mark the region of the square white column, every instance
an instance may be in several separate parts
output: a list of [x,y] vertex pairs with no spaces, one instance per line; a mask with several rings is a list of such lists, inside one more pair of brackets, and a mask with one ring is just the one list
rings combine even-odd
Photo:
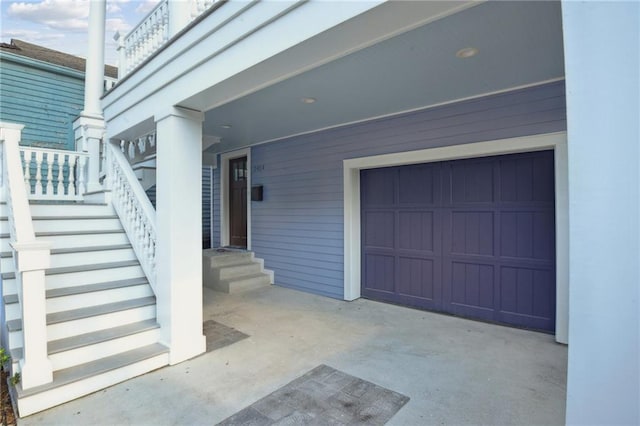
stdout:
[[569,205],[570,285],[569,294],[570,306],[566,420],[567,424],[639,424],[640,420],[640,293],[639,244],[640,196],[639,177],[640,153],[639,126],[640,78],[639,65],[640,43],[640,2],[592,2],[562,1],[567,99]]
[[175,364],[205,352],[206,344],[202,329],[202,223],[201,200],[202,128],[203,113],[175,108],[171,108],[156,116],[157,136],[157,174],[156,178],[157,242],[156,262],[157,266],[157,317],[162,329],[162,339],[170,348],[170,363]]

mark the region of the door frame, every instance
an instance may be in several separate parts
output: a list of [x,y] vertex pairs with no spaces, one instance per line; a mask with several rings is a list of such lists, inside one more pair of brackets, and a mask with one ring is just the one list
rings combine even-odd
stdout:
[[556,249],[556,341],[568,344],[569,294],[569,260],[568,173],[567,132],[545,134],[488,141],[372,156],[343,160],[344,210],[344,299],[349,301],[361,298],[361,217],[360,194],[360,170],[385,167],[424,163],[546,150],[554,150]]
[[252,169],[251,164],[251,148],[242,149],[220,154],[220,245],[224,247],[229,245],[230,239],[230,223],[228,211],[229,209],[229,164],[231,160],[243,157],[247,157],[247,250],[251,250],[251,173]]

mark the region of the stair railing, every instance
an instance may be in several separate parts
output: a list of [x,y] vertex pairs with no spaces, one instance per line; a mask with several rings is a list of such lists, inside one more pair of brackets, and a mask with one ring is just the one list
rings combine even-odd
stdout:
[[47,356],[47,339],[45,293],[45,269],[50,266],[50,243],[36,240],[26,191],[19,145],[23,126],[9,123],[0,123],[0,138],[2,161],[2,195],[6,204],[4,213],[8,218],[10,241],[13,256],[16,285],[21,314],[23,341],[23,355],[19,362],[22,389],[27,389],[52,382],[52,365]]
[[20,153],[24,174],[24,183],[29,199],[40,200],[73,200],[78,201],[83,199],[83,194],[87,192],[86,182],[89,153],[85,152],[37,148],[21,146]]
[[106,175],[106,187],[111,190],[112,202],[127,234],[143,269],[152,287],[155,292],[156,274],[156,212],[119,146],[112,143],[105,143],[107,168]]

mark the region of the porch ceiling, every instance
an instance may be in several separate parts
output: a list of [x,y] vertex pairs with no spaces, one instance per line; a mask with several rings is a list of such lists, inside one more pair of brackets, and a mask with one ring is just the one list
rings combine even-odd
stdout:
[[[204,134],[221,138],[221,143],[208,148],[210,152],[221,152],[296,134],[478,95],[564,77],[561,11],[559,2],[486,2],[369,47],[205,112]],[[478,49],[478,55],[465,59],[457,58],[455,53],[466,46]],[[306,104],[300,100],[306,97],[316,98],[316,103]]]

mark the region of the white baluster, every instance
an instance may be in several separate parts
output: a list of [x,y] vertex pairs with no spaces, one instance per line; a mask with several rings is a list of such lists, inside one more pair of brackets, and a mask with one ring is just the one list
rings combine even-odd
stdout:
[[63,174],[64,166],[64,156],[61,154],[57,154],[57,162],[58,168],[56,188],[56,193],[59,197],[60,196],[64,195]]
[[24,171],[25,187],[28,195],[32,193],[31,188],[31,151],[25,149],[24,154]]
[[78,158],[79,165],[78,178],[79,182],[78,191],[77,195],[81,195],[87,192],[86,181],[86,167],[88,158],[83,155]]
[[54,153],[49,152],[51,153],[47,153],[47,174],[46,193],[49,197],[53,195],[53,173],[54,157]]
[[67,156],[69,167],[68,182],[69,180],[68,186],[67,195],[72,196],[78,193],[76,183],[76,171],[77,167],[76,162],[76,155],[69,155]]
[[135,142],[131,141],[129,141],[128,144],[128,153],[129,159],[133,159],[135,156]]
[[43,191],[42,182],[42,170],[43,152],[39,151],[36,151],[35,154],[36,171],[35,180],[35,195],[42,195]]

